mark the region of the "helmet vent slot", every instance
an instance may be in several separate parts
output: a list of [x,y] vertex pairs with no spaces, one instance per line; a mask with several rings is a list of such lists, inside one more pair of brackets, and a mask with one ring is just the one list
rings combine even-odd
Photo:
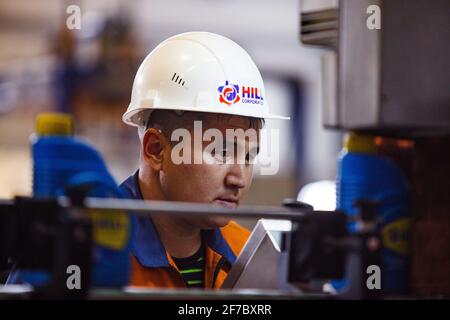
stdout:
[[171,80],[172,81],[178,84],[181,84],[181,86],[184,86],[185,82],[180,76],[175,73],[174,73]]

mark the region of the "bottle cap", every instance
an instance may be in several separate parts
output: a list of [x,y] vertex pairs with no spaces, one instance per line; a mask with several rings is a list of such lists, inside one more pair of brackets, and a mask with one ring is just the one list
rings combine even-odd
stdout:
[[368,153],[372,154],[377,152],[376,148],[374,136],[354,133],[355,132],[349,132],[344,137],[344,144],[343,142],[344,148],[349,152]]
[[37,135],[41,136],[56,135],[69,136],[73,134],[73,123],[72,116],[68,114],[60,113],[42,113],[37,116],[36,121],[36,131]]

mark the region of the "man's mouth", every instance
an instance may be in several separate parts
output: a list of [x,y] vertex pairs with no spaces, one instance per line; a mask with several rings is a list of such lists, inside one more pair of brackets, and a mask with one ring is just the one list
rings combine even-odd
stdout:
[[231,208],[233,209],[237,207],[239,203],[240,202],[236,199],[230,198],[218,198],[214,200],[213,203],[221,206],[227,208]]

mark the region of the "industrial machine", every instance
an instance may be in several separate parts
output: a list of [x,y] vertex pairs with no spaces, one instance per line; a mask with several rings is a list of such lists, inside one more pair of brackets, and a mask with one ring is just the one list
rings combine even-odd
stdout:
[[359,1],[347,0],[328,0],[324,1],[304,0],[299,2],[301,7],[300,24],[300,40],[305,45],[323,49],[322,55],[323,125],[328,128],[370,131],[403,137],[449,134],[450,122],[450,62],[449,58],[450,44],[448,40],[450,27],[450,3],[445,0],[363,0]]
[[[407,294],[420,297],[441,297],[450,295],[449,261],[450,255],[450,202],[447,195],[450,188],[450,71],[450,44],[448,40],[450,27],[450,2],[445,0],[329,0],[319,1],[301,0],[300,5],[300,28],[299,39],[303,45],[319,49],[322,63],[322,124],[326,128],[344,131],[362,139],[347,150],[361,159],[348,166],[340,156],[339,163],[337,193],[337,208],[351,214],[352,209],[346,204],[345,195],[364,193],[365,199],[380,198],[371,181],[361,187],[360,180],[374,173],[368,161],[387,161],[403,175],[404,185],[394,190],[397,194],[403,188],[405,196],[397,197],[385,194],[381,205],[387,214],[387,207],[404,207],[404,216],[389,227],[382,227],[383,245],[405,256],[403,262],[405,268],[396,275],[401,275]],[[365,139],[371,139],[370,143],[358,144]],[[394,239],[401,240],[393,248]],[[341,178],[348,173],[352,178]],[[385,220],[382,224],[386,226],[390,223]],[[369,145],[375,147],[370,151]]]
[[[202,204],[80,197],[80,192],[74,192],[72,196],[49,199],[41,199],[21,197],[0,203],[0,225],[2,229],[0,241],[0,260],[2,269],[21,269],[46,271],[50,275],[47,283],[23,290],[17,290],[17,286],[4,286],[0,291],[0,296],[15,296],[37,298],[83,298],[100,297],[94,285],[95,277],[91,272],[94,259],[92,254],[94,245],[92,210],[106,214],[113,212],[121,215],[124,209],[132,215],[153,214],[227,215],[234,217],[261,217],[283,221],[274,226],[267,228],[267,220],[259,222],[224,286],[224,291],[232,289],[232,297],[238,298],[253,297],[290,298],[315,297],[324,299],[343,298],[359,299],[378,297],[365,286],[367,265],[378,263],[380,247],[369,246],[368,238],[377,238],[371,206],[361,205],[361,214],[353,220],[359,220],[364,227],[351,236],[347,231],[347,216],[340,212],[315,212],[309,205],[289,200],[281,207],[244,207],[232,210]],[[279,245],[274,249],[278,254],[272,255],[270,261],[274,266],[272,280],[265,283],[245,283],[249,270],[260,277],[266,270],[266,264],[258,263],[257,255],[263,255],[267,261],[267,252],[276,241]],[[347,292],[334,295],[325,292],[317,285],[318,281],[343,278],[347,265],[353,275]],[[77,265],[82,271],[80,289],[74,290],[67,285],[67,266]],[[149,290],[149,297],[170,297],[174,292],[161,290],[157,295],[154,290]],[[114,298],[111,289],[130,294],[134,291],[121,287],[113,287],[103,295]],[[277,240],[269,243],[267,237],[267,229],[278,230]],[[225,294],[203,291],[200,296],[221,297]],[[260,289],[255,292],[239,291],[239,283],[243,284],[241,288]],[[138,294],[141,298],[144,290],[138,290]]]

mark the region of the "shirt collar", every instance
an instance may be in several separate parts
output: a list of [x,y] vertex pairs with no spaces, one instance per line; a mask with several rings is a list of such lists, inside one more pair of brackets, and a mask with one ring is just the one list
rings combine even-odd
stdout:
[[[151,218],[147,216],[139,216],[133,215],[134,233],[132,239],[131,249],[133,254],[144,267],[166,267],[170,265],[166,255],[166,251],[161,241]],[[202,235],[206,245],[226,259],[231,264],[235,263],[236,257],[223,236],[219,228],[208,230],[203,230]],[[132,199],[143,199],[138,180],[139,172],[138,169],[134,175],[127,178],[119,187]]]

